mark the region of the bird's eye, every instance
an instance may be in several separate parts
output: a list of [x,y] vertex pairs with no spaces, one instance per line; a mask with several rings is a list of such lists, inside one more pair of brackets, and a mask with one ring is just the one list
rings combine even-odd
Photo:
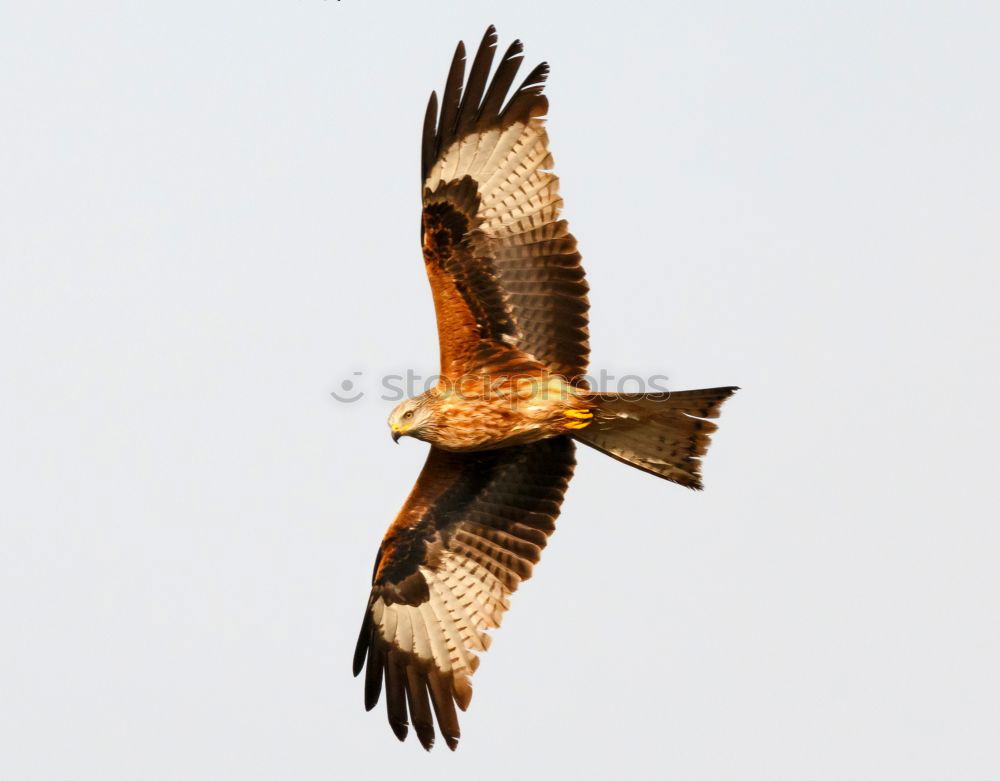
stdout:
[[411,411],[404,412],[403,419],[408,419],[412,418],[413,414],[413,413],[412,409]]

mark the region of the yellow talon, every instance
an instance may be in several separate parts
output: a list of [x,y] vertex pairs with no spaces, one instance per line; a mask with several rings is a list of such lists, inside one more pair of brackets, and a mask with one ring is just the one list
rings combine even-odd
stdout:
[[572,418],[588,420],[593,417],[593,413],[587,410],[579,410],[569,409],[564,411],[564,415]]
[[581,429],[591,424],[591,420],[582,420],[578,421],[567,422],[564,426],[568,429]]

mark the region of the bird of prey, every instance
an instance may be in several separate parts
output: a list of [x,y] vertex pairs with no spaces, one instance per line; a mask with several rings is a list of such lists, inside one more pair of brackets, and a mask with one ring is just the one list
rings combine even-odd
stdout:
[[543,119],[549,106],[543,92],[548,65],[537,65],[508,99],[522,56],[522,43],[512,43],[489,78],[498,36],[489,27],[465,78],[465,47],[459,42],[440,101],[431,93],[422,132],[422,250],[438,321],[441,380],[434,388],[399,404],[388,418],[393,440],[408,435],[432,445],[416,484],[380,545],[352,667],[356,676],[365,668],[365,709],[376,706],[384,685],[389,725],[400,741],[406,738],[411,723],[423,748],[430,749],[435,739],[435,722],[452,751],[461,736],[455,707],[465,711],[471,699],[471,677],[491,639],[486,630],[498,627],[513,591],[529,576],[552,532],[574,465],[574,442],[581,442],[632,466],[692,489],[702,488],[699,468],[722,403],[736,387],[625,396],[590,391],[584,379],[589,358],[587,285],[574,237],[559,216],[562,206]]

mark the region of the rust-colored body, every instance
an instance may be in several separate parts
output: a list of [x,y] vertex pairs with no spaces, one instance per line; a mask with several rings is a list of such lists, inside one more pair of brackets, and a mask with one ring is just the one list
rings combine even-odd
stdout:
[[492,369],[455,378],[443,377],[438,384],[413,402],[428,408],[432,425],[419,426],[411,433],[404,421],[397,426],[398,433],[411,435],[447,451],[475,451],[525,444],[568,433],[586,427],[593,417],[591,396],[586,389],[571,384],[541,366],[527,367],[522,360],[509,372],[498,366],[485,367]]

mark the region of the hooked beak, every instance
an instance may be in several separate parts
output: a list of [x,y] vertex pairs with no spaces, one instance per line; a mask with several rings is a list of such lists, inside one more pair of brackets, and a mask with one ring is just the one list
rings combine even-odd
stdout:
[[397,427],[393,426],[391,432],[391,436],[394,442],[398,444],[399,440],[402,435],[402,433]]

